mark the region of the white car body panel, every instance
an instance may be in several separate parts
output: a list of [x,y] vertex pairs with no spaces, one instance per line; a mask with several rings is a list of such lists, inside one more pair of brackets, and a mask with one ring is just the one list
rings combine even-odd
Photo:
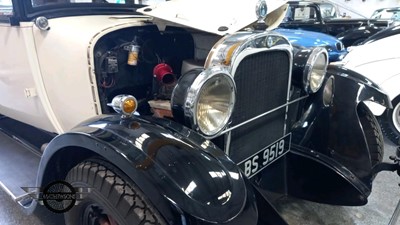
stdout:
[[[396,96],[400,95],[400,41],[400,35],[394,35],[389,37],[378,40],[377,41],[354,47],[352,47],[350,51],[342,61],[341,64],[348,68],[356,71],[370,79],[376,83],[386,92],[392,101]],[[377,104],[369,102],[369,107],[374,114],[378,116],[382,114],[385,110],[385,108]]]
[[[191,1],[183,0],[172,0],[139,9],[138,12],[151,16],[161,20],[157,22],[160,29],[169,24],[178,24],[219,35],[223,35],[233,33],[255,22],[257,19],[255,12],[255,6],[258,0],[254,0],[246,1],[246,5],[240,0],[221,0],[217,1],[213,0]],[[270,29],[274,28],[283,20],[284,14],[281,10],[286,10],[286,6],[284,8],[279,8],[287,2],[283,0],[266,1],[269,13],[278,9],[279,12],[272,22],[266,19]],[[226,27],[226,30],[219,30],[220,27]]]
[[56,128],[50,119],[52,114],[48,109],[47,103],[43,101],[46,94],[39,91],[38,88],[40,85],[36,79],[39,67],[34,49],[32,29],[32,24],[27,23],[17,27],[6,24],[0,24],[0,37],[1,41],[0,48],[2,51],[0,58],[2,65],[0,69],[0,109],[3,114],[16,119],[47,130],[56,130]]
[[[67,17],[48,20],[51,27],[50,31],[41,31],[32,23],[27,23],[17,27],[1,26],[1,35],[9,35],[10,39],[4,38],[0,48],[8,52],[0,57],[6,57],[18,55],[7,68],[1,68],[0,79],[0,95],[5,97],[0,98],[0,105],[2,113],[7,116],[51,132],[62,133],[70,129],[86,119],[101,113],[98,99],[97,86],[93,69],[93,48],[97,40],[107,33],[126,27],[142,25],[143,19],[133,18],[125,18],[109,16],[82,16],[80,17]],[[35,92],[38,96],[26,97],[25,90]],[[11,62],[11,60],[0,59],[4,62]],[[20,68],[16,74],[15,68]],[[28,48],[30,52],[23,52]],[[26,42],[25,46],[20,44]]]

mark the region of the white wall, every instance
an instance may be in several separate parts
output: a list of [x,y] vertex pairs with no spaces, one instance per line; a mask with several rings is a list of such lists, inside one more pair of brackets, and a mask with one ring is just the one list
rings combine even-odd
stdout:
[[400,5],[400,0],[364,0],[366,1],[358,0],[325,0],[336,4],[339,6],[340,12],[342,15],[345,11],[346,15],[351,15],[351,18],[357,18],[361,17],[353,12],[357,12],[362,15],[368,18],[369,18],[376,9],[388,7],[399,7]]

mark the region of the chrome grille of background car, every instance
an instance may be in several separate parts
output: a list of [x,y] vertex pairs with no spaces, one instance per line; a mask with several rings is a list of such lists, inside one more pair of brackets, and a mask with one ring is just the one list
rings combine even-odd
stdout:
[[[278,50],[270,50],[253,54],[246,57],[241,61],[234,75],[234,79],[237,86],[237,91],[235,108],[232,115],[230,127],[234,126],[250,119],[286,103],[290,76],[290,57],[286,51]],[[274,141],[283,136],[284,132],[285,115],[286,109],[285,107],[281,109],[231,131],[231,141],[229,149],[229,154],[231,159],[238,163],[270,144]]]

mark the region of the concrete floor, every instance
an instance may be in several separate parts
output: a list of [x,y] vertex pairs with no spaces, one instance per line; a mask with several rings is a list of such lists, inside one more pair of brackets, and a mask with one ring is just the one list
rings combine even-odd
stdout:
[[[352,207],[334,206],[314,203],[297,199],[289,198],[283,198],[278,200],[276,206],[290,225],[383,225],[388,223],[397,203],[400,198],[400,187],[398,186],[400,179],[396,173],[388,172],[381,172],[376,178],[371,196],[367,205],[360,207]],[[0,225],[58,225],[63,224],[63,216],[59,214],[55,214],[42,207],[38,208],[34,214],[30,215],[25,215],[19,207],[0,189]],[[395,146],[389,143],[385,139],[385,151],[384,160],[387,161],[389,156],[394,154]]]
[[[276,206],[288,223],[295,225],[383,225],[388,224],[397,204],[400,199],[400,189],[399,185],[400,181],[400,177],[394,172],[381,172],[376,177],[373,184],[373,190],[368,200],[368,204],[364,206],[352,207],[336,206],[314,203],[302,200],[287,197],[279,200],[278,201]],[[389,161],[389,155],[395,155],[396,146],[385,139],[385,144],[384,161]],[[400,224],[400,219],[399,221],[395,224]]]

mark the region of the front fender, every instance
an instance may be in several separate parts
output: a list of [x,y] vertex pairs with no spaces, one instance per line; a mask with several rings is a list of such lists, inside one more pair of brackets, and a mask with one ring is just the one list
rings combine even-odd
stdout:
[[[250,220],[257,220],[257,209],[247,201],[248,195],[253,195],[252,190],[248,188],[237,166],[219,149],[211,142],[203,138],[191,130],[173,122],[149,117],[145,119],[136,117],[122,120],[119,116],[100,116],[83,123],[69,132],[57,137],[48,144],[40,164],[37,186],[47,185],[46,175],[61,165],[54,165],[54,160],[59,155],[76,148],[88,149],[114,164],[139,186],[146,195],[166,218],[172,217],[168,205],[174,205],[185,213],[200,220],[215,223],[222,223],[234,220],[246,208],[246,217],[254,217]],[[78,151],[74,157],[81,157]],[[62,162],[67,162],[69,158],[64,158]]]
[[387,108],[392,108],[392,105],[390,99],[385,91],[381,89],[379,85],[374,82],[366,77],[350,69],[336,65],[329,65],[328,68],[327,76],[334,76],[336,81],[335,82],[335,89],[334,98],[336,102],[341,102],[345,104],[352,104],[349,102],[354,102],[357,104],[363,101],[371,101],[381,105]]
[[[347,168],[370,187],[372,165],[365,133],[359,119],[357,108],[360,102],[368,100],[373,101],[387,107],[391,107],[391,103],[387,95],[373,82],[361,75],[351,70],[333,65],[328,66],[327,78],[319,91],[311,96],[304,106],[304,112],[301,118],[293,127],[293,139],[295,143],[313,150],[332,158]],[[334,79],[333,98],[331,104],[327,105],[323,103],[324,89],[326,80],[331,77]]]

